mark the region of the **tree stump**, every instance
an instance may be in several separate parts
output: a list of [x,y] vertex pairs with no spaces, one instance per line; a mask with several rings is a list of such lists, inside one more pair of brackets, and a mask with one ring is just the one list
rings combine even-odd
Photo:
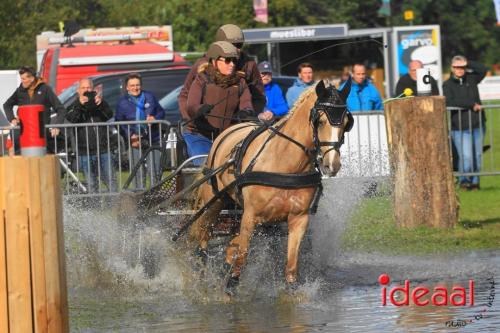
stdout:
[[397,226],[404,227],[428,226],[433,227],[453,227],[458,221],[458,204],[455,189],[446,119],[445,97],[433,96],[435,97],[414,97],[394,100],[385,104],[385,115],[391,167],[394,180],[394,213]]

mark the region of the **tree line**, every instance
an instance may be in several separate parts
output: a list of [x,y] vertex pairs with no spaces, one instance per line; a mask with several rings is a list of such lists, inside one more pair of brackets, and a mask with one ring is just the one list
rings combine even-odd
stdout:
[[382,0],[268,0],[269,23],[265,24],[253,21],[253,0],[189,0],[16,0],[4,2],[0,8],[0,22],[3,22],[0,35],[0,69],[15,69],[24,64],[35,66],[36,62],[36,35],[45,30],[59,30],[59,21],[74,20],[83,28],[146,25],[172,25],[175,51],[204,51],[213,40],[216,30],[221,24],[234,23],[243,28],[269,27],[320,24],[346,23],[353,29],[391,26],[408,25],[402,16],[405,10],[412,9],[415,14],[414,25],[439,24],[441,29],[443,61],[446,65],[454,54],[462,54],[490,65],[499,63],[500,45],[500,27],[497,27],[493,1],[489,0],[470,1],[466,0],[447,0],[443,1],[421,0],[391,0],[391,17],[385,17],[378,14]]

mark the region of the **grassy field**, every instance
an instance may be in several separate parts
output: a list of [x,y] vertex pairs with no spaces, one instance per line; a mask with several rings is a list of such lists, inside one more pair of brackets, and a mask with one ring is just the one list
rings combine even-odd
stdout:
[[[392,208],[392,197],[385,195],[363,200],[351,218],[343,237],[343,248],[350,250],[377,251],[387,253],[410,254],[423,254],[456,251],[474,249],[500,249],[500,176],[481,176],[481,191],[465,191],[457,189],[460,205],[458,225],[451,229],[437,229],[426,227],[422,227],[411,229],[396,228]],[[500,110],[492,110],[495,112],[487,112],[487,129],[485,144],[489,144],[493,147],[483,155],[483,171],[500,171]],[[490,125],[496,127],[492,132]]]

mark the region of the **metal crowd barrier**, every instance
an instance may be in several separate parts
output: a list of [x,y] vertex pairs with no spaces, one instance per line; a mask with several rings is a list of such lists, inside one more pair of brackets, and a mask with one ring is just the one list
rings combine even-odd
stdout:
[[[337,177],[384,177],[390,175],[389,158],[384,113],[380,111],[361,111],[353,113],[355,124],[351,132],[346,134],[344,145],[341,149],[342,167]],[[453,158],[452,162],[455,176],[481,176],[500,175],[500,164],[495,157],[500,154],[499,147],[494,143],[500,140],[500,129],[496,126],[500,126],[500,104],[483,104],[482,107],[486,117],[486,123],[479,123],[479,128],[483,135],[481,169],[473,172],[463,172],[463,162],[456,157],[462,154],[464,149],[471,148],[463,145],[458,145],[453,142],[451,131],[451,111],[459,109],[455,107],[447,107],[447,121],[449,132],[449,143]],[[472,128],[460,128],[458,129],[472,135]],[[471,123],[472,111],[468,110],[466,115]]]
[[[177,163],[177,153],[175,148],[177,144],[177,139],[170,123],[164,120],[155,121],[128,121],[101,123],[86,123],[74,124],[70,123],[46,126],[50,128],[58,128],[61,132],[55,139],[47,135],[47,151],[58,156],[61,164],[63,182],[63,194],[75,196],[86,196],[118,194],[122,189],[139,190],[148,189],[162,178],[163,173],[175,168]],[[1,156],[19,154],[19,127],[3,127],[0,139],[0,150]],[[134,128],[143,134],[135,145],[129,140],[125,141],[120,131],[130,132]]]
[[[91,123],[49,125],[47,127],[60,129],[60,134],[56,139],[48,138],[48,152],[55,154],[59,157],[63,173],[63,194],[71,196],[85,196],[117,194],[124,189],[138,190],[150,188],[158,178],[154,168],[148,167],[159,163],[157,154],[161,155],[163,168],[167,170],[175,170],[177,166],[177,136],[170,123],[166,121],[141,122],[128,121],[126,122]],[[342,167],[338,177],[368,177],[389,176],[388,151],[383,111],[353,113],[355,124],[351,132],[346,133],[345,143],[341,149]],[[133,148],[130,141],[125,142],[118,128],[127,131],[140,125],[147,126],[149,135],[145,139],[140,141],[138,148]],[[10,149],[12,155],[18,148],[19,128],[4,128],[4,134],[0,139],[2,156],[8,154],[6,147],[6,138],[9,134],[14,147]],[[155,142],[150,127],[155,125],[159,126],[158,131],[162,140]],[[138,156],[147,155],[145,159],[146,168],[138,167]],[[88,146],[92,136],[98,149],[93,153]],[[85,143],[81,145],[81,137],[76,134],[82,130]],[[89,179],[95,179],[94,187],[89,185]],[[152,146],[156,147],[153,151],[149,151]],[[92,178],[91,169],[95,173]],[[134,178],[133,173],[138,171]],[[86,173],[91,175],[86,177]]]
[[[118,194],[122,189],[141,190],[149,188],[157,182],[164,173],[177,169],[177,140],[176,133],[169,121],[139,121],[51,125],[47,127],[60,129],[60,134],[56,139],[48,138],[48,151],[57,155],[60,160],[63,173],[63,194],[73,196],[85,196]],[[390,175],[389,157],[385,121],[383,111],[353,112],[355,124],[352,130],[345,135],[345,142],[341,149],[341,157],[342,167],[337,177],[365,177],[369,178],[386,177]],[[500,105],[482,105],[487,119],[484,128],[484,148],[482,171],[464,173],[455,165],[455,176],[481,175],[500,175],[500,166],[496,163],[495,156],[500,153],[494,142],[499,140],[500,130],[496,128],[500,122]],[[14,154],[18,150],[19,127],[3,127],[0,137],[0,155]],[[128,131],[142,127],[148,134],[139,140],[137,148],[132,147],[132,142],[124,140],[118,131]],[[95,140],[96,152],[90,150],[90,140]],[[456,149],[450,135],[449,141],[456,157]],[[85,143],[81,145],[82,135],[77,135],[78,131],[82,132]],[[450,112],[448,112],[448,124],[451,128]],[[89,183],[89,178],[95,179],[96,183]],[[153,130],[156,126],[156,136]],[[472,129],[462,129],[468,132]],[[142,161],[138,163],[140,156]]]
[[361,111],[352,113],[354,120],[354,125],[350,132],[345,134],[344,144],[341,148],[341,162],[342,166],[337,177],[366,177],[371,178],[382,177],[386,177],[390,175],[389,159],[385,120],[384,111]]
[[472,116],[474,111],[461,109],[457,107],[447,107],[447,116],[448,128],[450,132],[449,139],[450,149],[452,149],[454,174],[457,176],[481,176],[500,175],[500,164],[494,159],[500,152],[495,144],[500,138],[500,129],[496,126],[500,126],[500,104],[483,104],[480,112],[484,112],[486,119],[485,123],[479,122],[479,132],[483,134],[483,141],[480,148],[482,157],[481,166],[480,170],[469,172],[464,172],[464,161],[457,157],[463,155],[465,149],[475,151],[471,140],[470,145],[461,144],[453,140],[452,136],[451,115],[452,111],[458,110],[467,111],[464,116],[462,111],[458,113],[460,126],[457,131],[461,131],[465,134],[472,136],[473,127],[462,128],[461,124],[463,116],[467,117],[468,124],[471,123]]

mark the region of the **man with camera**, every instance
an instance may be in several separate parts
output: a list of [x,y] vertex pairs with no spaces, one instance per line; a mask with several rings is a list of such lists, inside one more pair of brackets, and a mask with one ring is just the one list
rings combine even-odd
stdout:
[[111,146],[108,142],[112,135],[110,128],[106,126],[91,125],[94,123],[102,123],[107,121],[114,115],[107,102],[98,94],[94,90],[92,81],[88,79],[80,79],[77,92],[79,98],[69,106],[66,116],[67,120],[75,124],[84,123],[88,126],[76,127],[76,131],[75,144],[77,148],[78,165],[78,169],[84,173],[88,188],[88,193],[95,193],[99,191],[99,178],[103,183],[107,185],[109,191],[116,191],[116,184],[111,155]]

